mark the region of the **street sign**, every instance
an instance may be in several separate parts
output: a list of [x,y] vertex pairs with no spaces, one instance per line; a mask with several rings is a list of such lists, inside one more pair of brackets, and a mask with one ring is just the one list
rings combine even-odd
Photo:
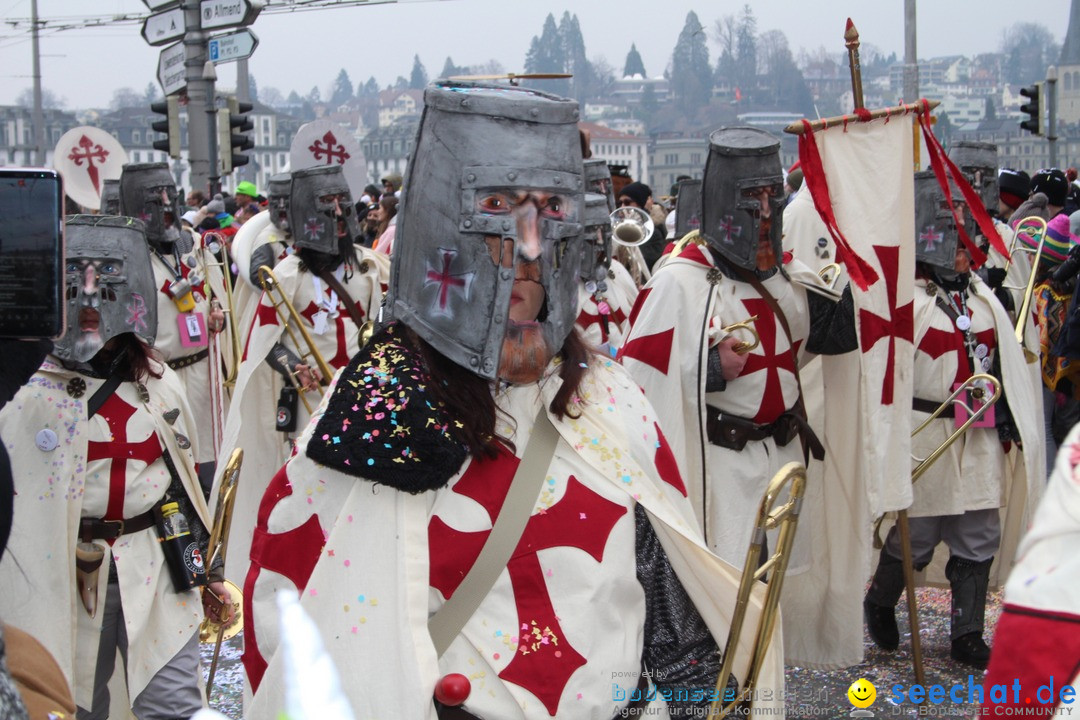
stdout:
[[183,8],[177,7],[149,15],[143,23],[142,36],[152,46],[163,45],[184,35],[186,31]]
[[243,29],[238,31],[214,37],[209,40],[207,45],[209,59],[215,64],[219,64],[246,58],[251,56],[258,43],[258,39],[250,29]]
[[183,42],[168,47],[161,51],[159,58],[159,64],[157,76],[163,92],[167,96],[177,92],[186,87],[185,53]]
[[171,5],[178,4],[180,0],[143,0],[144,4],[152,11],[160,10]]
[[201,28],[204,30],[229,27],[242,27],[252,23],[265,5],[264,0],[201,0],[200,7],[200,14]]

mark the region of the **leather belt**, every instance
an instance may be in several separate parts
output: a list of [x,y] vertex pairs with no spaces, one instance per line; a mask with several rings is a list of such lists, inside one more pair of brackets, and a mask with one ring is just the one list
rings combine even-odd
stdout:
[[192,365],[208,357],[209,353],[208,347],[201,350],[191,355],[171,360],[166,361],[166,364],[175,371]]
[[797,417],[792,413],[784,413],[772,423],[762,425],[756,424],[749,420],[722,412],[713,406],[706,405],[706,432],[710,442],[721,447],[741,451],[748,441],[761,441],[772,436],[778,446],[784,447],[799,435],[800,427]]
[[[937,410],[941,403],[920,398],[913,398],[912,405],[913,410],[931,414]],[[938,415],[938,419],[951,419],[955,417],[954,408],[952,402]]]
[[[638,687],[639,699],[631,701],[615,714],[613,720],[619,720],[625,718],[635,718],[641,716],[644,710],[650,701],[646,699],[650,682],[648,678],[643,672],[639,677]],[[438,720],[482,720],[478,717],[459,706],[446,706],[435,700]]]
[[155,517],[153,509],[132,518],[120,520],[110,520],[91,518],[81,518],[79,529],[79,536],[82,541],[87,542],[94,540],[114,540],[121,536],[141,531],[154,526],[155,522]]

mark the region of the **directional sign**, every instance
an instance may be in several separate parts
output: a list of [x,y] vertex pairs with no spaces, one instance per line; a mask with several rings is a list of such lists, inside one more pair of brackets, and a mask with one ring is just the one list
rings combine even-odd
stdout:
[[201,28],[205,30],[218,28],[247,26],[252,23],[265,5],[264,0],[201,0],[200,7],[200,14]]
[[151,10],[154,11],[159,10],[171,5],[179,4],[179,0],[143,0],[144,4]]
[[250,29],[243,29],[238,31],[214,37],[209,40],[207,45],[209,59],[215,64],[219,64],[246,58],[251,56],[258,43],[258,39]]
[[152,46],[163,45],[184,35],[186,29],[183,8],[178,7],[149,15],[144,22],[142,32],[144,39]]
[[183,43],[177,43],[161,51],[159,58],[159,64],[157,76],[165,96],[178,92],[186,86],[185,52]]

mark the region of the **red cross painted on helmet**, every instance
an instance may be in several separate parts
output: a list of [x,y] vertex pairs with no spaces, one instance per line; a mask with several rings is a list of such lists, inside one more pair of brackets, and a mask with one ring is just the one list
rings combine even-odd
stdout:
[[[95,143],[85,135],[81,135],[77,147],[73,147],[68,157],[77,166],[81,166],[84,159],[87,164],[87,171],[96,192],[100,194],[98,167],[94,165],[94,160],[100,160],[103,166],[109,154],[100,144]],[[80,148],[84,151],[82,155],[78,152]]]
[[731,215],[725,215],[720,223],[721,239],[725,244],[731,244],[741,235],[742,227],[734,224],[734,217]]
[[335,161],[341,166],[351,155],[346,150],[343,144],[340,144],[332,131],[328,131],[321,139],[326,145],[321,145],[319,140],[315,140],[308,148],[313,154],[314,159],[318,161],[325,159],[325,165],[332,165]]
[[468,301],[471,285],[475,273],[471,272],[452,274],[451,267],[458,251],[452,249],[440,248],[439,252],[442,257],[440,270],[429,264],[426,273],[424,282],[425,286],[437,284],[439,287],[437,295],[432,305],[432,312],[438,316],[448,317],[452,315],[449,305],[449,296],[452,289],[456,289]]
[[145,319],[147,312],[147,308],[143,297],[138,294],[133,294],[131,302],[126,307],[128,314],[126,320],[126,324],[137,332],[141,332],[147,330],[147,325]]
[[307,239],[312,240],[320,240],[324,231],[324,225],[315,217],[309,217],[305,223],[304,230]]
[[930,224],[919,236],[919,240],[924,243],[925,250],[932,253],[935,249],[936,243],[941,241],[944,236],[942,232],[938,232],[934,226]]

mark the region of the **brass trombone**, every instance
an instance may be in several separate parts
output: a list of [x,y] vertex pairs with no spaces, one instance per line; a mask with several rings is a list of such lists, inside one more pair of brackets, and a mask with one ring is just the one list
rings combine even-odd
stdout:
[[[753,701],[754,691],[776,623],[782,587],[802,506],[806,480],[806,469],[801,463],[792,462],[781,468],[771,480],[760,504],[755,526],[744,564],[738,591],[735,609],[724,651],[714,699],[709,713],[710,717],[723,717],[733,712],[741,704]],[[747,673],[733,699],[727,693],[727,680],[733,670],[736,651],[750,603],[751,593],[762,586],[761,581],[770,570],[772,574],[765,586],[761,611],[754,633],[754,641]],[[767,560],[759,565],[762,549],[766,539],[766,531],[779,528],[776,546]],[[776,507],[784,487],[788,488],[786,502]]]
[[[234,299],[234,289],[230,269],[225,259],[229,257],[228,252],[217,233],[208,232],[204,237],[205,243],[204,247],[211,255],[211,259],[204,258],[204,266],[209,267],[220,267],[222,275],[225,294],[225,305],[223,309],[228,325],[232,355],[221,384],[231,392],[234,387],[238,374],[238,370],[241,354],[240,335],[238,331],[238,321]],[[216,260],[216,254],[222,253],[222,260]]]
[[608,215],[612,230],[612,241],[617,244],[628,247],[638,247],[648,241],[654,230],[654,223],[649,213],[640,208],[632,206],[618,208]]
[[[285,331],[288,335],[302,362],[311,365],[306,361],[313,360],[321,375],[318,384],[323,387],[328,386],[334,374],[319,352],[310,334],[305,327],[301,317],[284,293],[276,276],[270,267],[263,265],[258,270],[260,283],[271,302]],[[298,394],[309,414],[314,410],[292,368],[287,368],[290,378],[297,390]]]
[[[243,459],[243,449],[235,448],[230,456],[222,476],[215,513],[208,546],[208,556],[205,567],[209,568],[219,560],[224,563],[227,549],[233,506],[235,500],[237,484]],[[226,579],[225,584],[231,596],[230,601],[234,613],[232,621],[226,625],[221,623],[219,618],[213,618],[207,615],[200,624],[199,635],[200,642],[214,642],[215,646],[206,686],[206,692],[208,699],[212,689],[222,641],[239,633],[243,626],[242,610],[243,602],[241,589]]]
[[[943,453],[992,407],[1002,395],[1001,381],[988,374],[981,373],[969,377],[912,432],[912,438],[930,425],[948,407],[954,404],[966,410],[969,416],[963,424],[955,429],[952,434],[925,458],[919,460],[912,472],[912,485],[916,482]],[[914,571],[907,509],[898,511],[896,524],[900,542],[911,633],[913,670],[918,683],[925,685],[925,677],[922,660],[918,613],[914,584]],[[976,409],[968,404],[967,396],[982,404]]]
[[673,259],[677,257],[684,251],[686,247],[692,244],[702,246],[706,244],[705,238],[701,235],[699,230],[694,230],[687,233],[681,238],[676,243],[669,255],[669,259]]
[[[1021,250],[1034,253],[1031,268],[1024,292],[1022,305],[1017,314],[1015,333],[1017,341],[1024,350],[1025,357],[1029,363],[1033,362],[1038,358],[1024,345],[1025,327],[1028,320],[1035,282],[1046,238],[1047,226],[1047,221],[1038,216],[1029,216],[1019,221],[1016,226],[1014,237],[1014,250]],[[1035,251],[1023,246],[1015,248],[1016,241],[1022,232],[1034,238],[1037,234],[1039,238]]]
[[842,272],[842,268],[839,263],[833,262],[822,267],[818,272],[819,277],[827,285],[829,289],[834,289],[836,284],[840,277]]
[[744,330],[750,333],[752,337],[751,341],[741,341],[732,347],[733,352],[742,355],[751,351],[760,345],[760,337],[753,324],[757,321],[759,315],[754,315],[743,321],[732,324],[722,328],[721,332],[725,334],[732,334],[738,330]]

